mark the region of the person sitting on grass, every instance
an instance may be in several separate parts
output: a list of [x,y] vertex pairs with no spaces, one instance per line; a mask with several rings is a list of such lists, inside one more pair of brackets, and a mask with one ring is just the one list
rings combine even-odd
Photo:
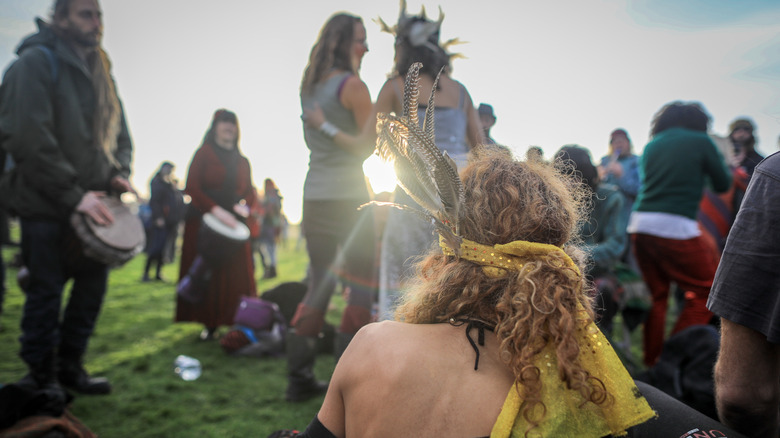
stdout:
[[506,154],[486,149],[462,172],[465,200],[461,207],[459,257],[445,241],[418,264],[416,282],[396,312],[396,320],[367,325],[358,332],[337,365],[323,405],[306,433],[310,436],[483,436],[500,431],[507,437],[514,430],[552,436],[603,436],[620,431],[655,416],[592,319],[591,300],[585,291],[578,247],[573,243],[582,207],[583,188],[548,164],[514,161]]

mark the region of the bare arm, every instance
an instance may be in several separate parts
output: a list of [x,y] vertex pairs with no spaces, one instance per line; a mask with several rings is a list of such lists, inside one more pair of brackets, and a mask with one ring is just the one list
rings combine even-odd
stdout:
[[778,405],[780,401],[780,346],[768,342],[765,336],[761,333],[722,318],[720,354],[714,370],[717,410],[721,421],[726,425],[749,436],[759,438],[768,437],[777,438],[780,424]]
[[[375,113],[368,89],[364,82],[356,76],[351,76],[346,82],[340,96],[341,105],[352,112],[357,126],[361,128],[357,135],[352,135],[339,130],[333,137],[334,143],[348,152],[360,157],[366,158],[373,153],[376,136],[375,126],[376,122]],[[307,125],[318,130],[327,120],[319,105],[312,109],[304,109],[304,120]]]
[[485,138],[480,123],[478,114],[473,105],[473,102],[468,92],[466,90],[466,100],[464,109],[467,115],[467,139],[470,149],[474,149],[480,145],[485,144]]

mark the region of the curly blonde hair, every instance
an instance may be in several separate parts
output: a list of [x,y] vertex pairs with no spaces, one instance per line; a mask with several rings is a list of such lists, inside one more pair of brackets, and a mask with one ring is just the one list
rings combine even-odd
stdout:
[[[586,280],[574,269],[567,266],[561,254],[526,259],[520,271],[509,271],[502,277],[488,277],[477,264],[433,251],[417,264],[417,275],[396,314],[396,319],[410,323],[441,323],[460,317],[479,319],[492,325],[500,343],[501,359],[511,368],[524,403],[521,413],[533,428],[543,420],[546,410],[541,398],[540,370],[534,364],[535,356],[549,345],[555,346],[559,375],[568,388],[580,392],[584,402],[605,403],[609,398],[603,382],[583,369],[578,359],[580,350],[577,338],[578,321],[583,308],[592,319],[591,298],[586,292]],[[461,173],[465,192],[465,210],[461,219],[462,237],[489,246],[522,240],[560,246],[583,269],[583,253],[577,246],[577,231],[589,194],[582,185],[552,165],[533,161],[516,161],[505,154],[483,149]]]

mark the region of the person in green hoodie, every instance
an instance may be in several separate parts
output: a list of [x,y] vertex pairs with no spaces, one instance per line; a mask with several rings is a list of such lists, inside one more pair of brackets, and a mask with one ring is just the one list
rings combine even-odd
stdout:
[[[36,20],[40,31],[22,41],[17,52],[19,58],[7,69],[0,88],[0,144],[16,163],[0,180],[0,198],[8,209],[20,219],[23,260],[30,273],[21,325],[21,355],[30,372],[18,383],[40,392],[52,402],[48,405],[55,411],[64,406],[64,386],[81,393],[102,394],[110,392],[111,387],[107,379],[90,377],[83,368],[83,358],[106,292],[109,271],[107,265],[88,259],[75,267],[64,249],[75,236],[68,220],[74,211],[82,213],[101,225],[111,224],[114,218],[100,198],[133,190],[128,180],[132,155],[132,146],[123,111],[110,70],[110,63],[101,45],[103,31],[102,12],[97,0],[55,0],[50,22]],[[65,309],[61,312],[65,282],[74,280]]]
[[710,185],[714,192],[721,193],[729,189],[732,177],[724,158],[707,134],[710,118],[700,104],[675,101],[666,105],[654,116],[651,132],[651,140],[646,146],[640,160],[640,189],[628,225],[637,262],[654,301],[644,328],[644,361],[649,367],[656,362],[663,347],[667,303],[671,282],[675,282],[684,292],[685,302],[672,332],[676,333],[692,325],[707,324],[713,315],[705,306],[718,263],[718,253],[703,237],[696,218],[705,185]]

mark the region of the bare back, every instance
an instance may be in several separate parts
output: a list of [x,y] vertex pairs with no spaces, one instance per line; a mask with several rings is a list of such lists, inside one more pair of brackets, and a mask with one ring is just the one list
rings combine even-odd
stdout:
[[[443,73],[439,80],[439,87],[436,91],[435,96],[436,107],[457,109],[463,107],[467,117],[467,142],[470,148],[474,148],[478,145],[484,143],[484,138],[479,122],[478,116],[469,93],[465,91],[465,101],[461,102],[462,85]],[[382,113],[394,112],[398,115],[402,113],[403,105],[402,98],[404,86],[404,80],[400,77],[393,77],[386,81],[379,93],[376,105],[376,111]],[[426,106],[432,89],[434,78],[424,73],[420,77],[419,84],[420,88],[419,103]]]
[[[318,415],[321,422],[338,437],[431,436],[474,437],[489,435],[514,379],[508,367],[499,361],[497,339],[491,332],[485,331],[485,346],[480,346],[479,369],[474,371],[476,353],[467,340],[465,326],[456,327],[449,324],[409,324],[388,321],[365,326],[355,337],[338,364],[322,409]],[[477,340],[477,329],[472,329],[472,338]]]

